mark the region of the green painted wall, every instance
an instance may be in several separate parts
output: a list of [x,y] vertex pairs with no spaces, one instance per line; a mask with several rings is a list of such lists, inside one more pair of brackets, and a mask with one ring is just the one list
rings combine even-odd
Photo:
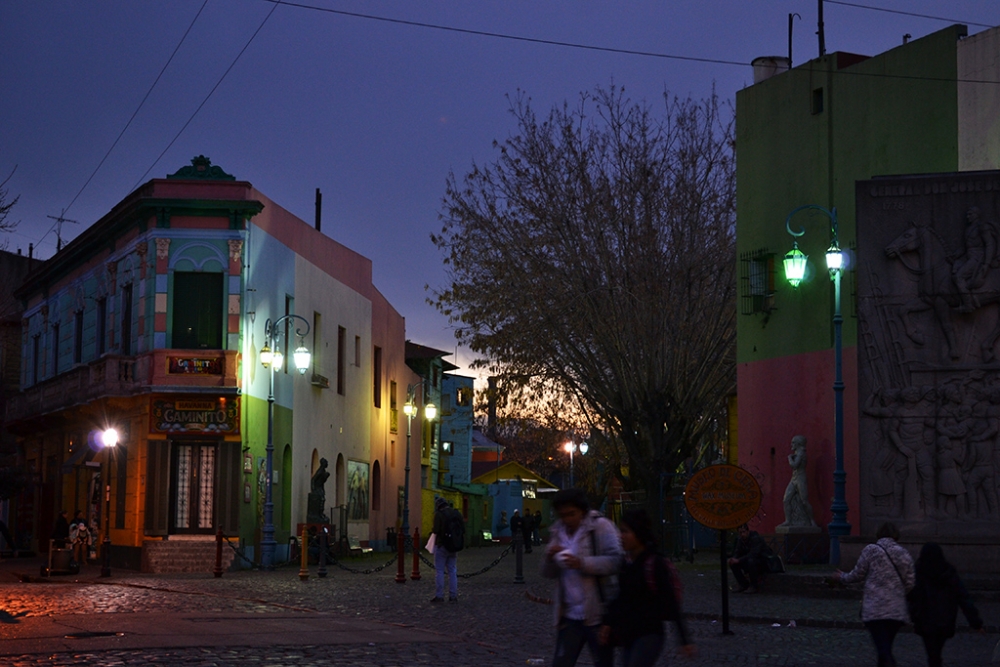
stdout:
[[[241,496],[240,537],[248,544],[259,545],[260,534],[263,524],[264,493],[262,487],[264,476],[259,463],[266,455],[267,431],[267,401],[244,394],[241,399],[244,418],[243,447],[248,448],[253,458],[253,475],[244,474],[244,481],[251,482],[251,502],[246,504]],[[281,484],[282,479],[283,455],[286,444],[292,442],[292,411],[276,403],[274,407],[274,452],[272,462],[278,483],[272,487],[273,517],[275,528],[275,539],[278,544],[287,544],[291,532],[283,527],[282,517],[285,512],[286,495]]]
[[[882,175],[955,171],[958,167],[958,115],[956,74],[957,40],[966,33],[960,26],[954,26],[853,65],[851,54],[831,54],[737,92],[737,247],[739,255],[762,249],[774,254],[774,310],[769,314],[738,315],[738,363],[744,363],[830,348],[833,342],[833,288],[825,269],[824,252],[830,241],[828,218],[819,212],[800,212],[792,220],[792,228],[806,228],[798,246],[811,258],[813,281],[794,290],[784,279],[781,259],[794,242],[785,230],[785,218],[796,207],[811,203],[838,210],[840,247],[851,248],[855,238],[855,181]],[[847,271],[843,280],[844,347],[856,345],[853,271]],[[822,90],[822,112],[813,108],[816,90]]]

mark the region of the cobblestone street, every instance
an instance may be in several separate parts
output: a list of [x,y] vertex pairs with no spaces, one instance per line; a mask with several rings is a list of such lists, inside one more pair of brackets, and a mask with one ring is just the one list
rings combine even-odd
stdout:
[[[318,579],[315,566],[308,581],[298,580],[298,567],[284,567],[274,572],[232,572],[217,580],[208,574],[154,576],[115,571],[111,580],[98,578],[99,567],[89,566],[75,579],[53,577],[52,582],[22,583],[16,575],[38,575],[37,562],[26,560],[0,563],[0,592],[4,614],[0,637],[0,661],[7,665],[368,665],[522,665],[534,658],[549,664],[553,647],[551,583],[536,574],[540,549],[524,558],[524,584],[514,584],[514,557],[510,555],[484,574],[460,580],[458,603],[433,604],[433,570],[421,565],[422,580],[395,583],[395,565],[371,575],[355,574],[331,566],[328,578]],[[874,650],[858,619],[859,599],[848,595],[818,597],[766,591],[756,596],[730,595],[731,635],[722,636],[720,586],[718,568],[705,556],[705,562],[681,566],[689,624],[700,650],[697,659],[683,660],[670,651],[659,664],[716,665],[874,665]],[[988,665],[998,638],[996,627],[1000,605],[990,601],[978,603],[991,632],[985,635],[961,631],[946,647],[946,664],[960,667]],[[926,665],[920,639],[906,630],[898,637],[896,653],[900,666]],[[500,555],[499,547],[466,550],[459,556],[459,573],[479,570]],[[113,636],[66,639],[63,627],[97,629]],[[383,564],[389,556],[375,554],[348,564],[359,569]],[[330,627],[329,633],[295,634],[300,630]],[[31,637],[33,649],[11,652]],[[585,652],[579,664],[591,664]]]

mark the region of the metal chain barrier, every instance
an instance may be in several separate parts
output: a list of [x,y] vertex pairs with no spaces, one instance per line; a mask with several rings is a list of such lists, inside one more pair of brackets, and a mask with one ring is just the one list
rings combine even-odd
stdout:
[[370,574],[377,573],[396,562],[399,555],[395,554],[385,563],[375,567],[362,570],[349,567],[338,561],[328,549],[327,554],[328,562],[329,562],[346,571],[356,574]]
[[514,545],[512,542],[503,550],[499,556],[486,566],[475,572],[469,573],[464,573],[457,576],[462,578],[468,578],[482,574],[488,571],[494,567],[509,553],[510,553]]
[[223,535],[223,542],[231,548],[236,556],[250,566],[250,569],[259,569],[259,566],[255,563],[247,558],[242,551],[242,549],[238,549],[230,540],[231,539]]

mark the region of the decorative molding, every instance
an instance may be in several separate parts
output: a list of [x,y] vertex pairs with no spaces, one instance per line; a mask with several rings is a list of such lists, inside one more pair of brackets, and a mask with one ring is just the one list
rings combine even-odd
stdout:
[[158,260],[164,260],[168,258],[169,254],[169,247],[172,240],[168,238],[155,238],[156,246],[156,255]]
[[231,262],[240,262],[243,244],[243,239],[233,239],[228,241],[229,251],[229,257]]
[[220,167],[211,165],[211,160],[203,155],[199,155],[191,160],[192,165],[183,167],[173,174],[166,177],[169,179],[188,179],[211,180],[219,180],[236,181],[235,177],[223,171]]

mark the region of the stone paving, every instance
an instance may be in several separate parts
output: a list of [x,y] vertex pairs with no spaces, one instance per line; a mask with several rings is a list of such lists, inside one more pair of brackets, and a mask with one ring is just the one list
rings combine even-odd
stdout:
[[[87,638],[79,640],[79,650],[4,656],[0,641],[0,664],[7,665],[381,665],[522,665],[538,659],[549,665],[554,643],[551,605],[552,583],[536,574],[540,550],[524,556],[524,584],[515,584],[513,554],[486,573],[459,581],[459,602],[436,604],[429,601],[433,594],[433,570],[421,564],[421,581],[409,581],[410,561],[406,566],[407,584],[395,584],[395,565],[369,576],[331,567],[327,579],[317,578],[315,566],[308,581],[299,581],[297,567],[283,567],[274,572],[229,572],[218,580],[207,574],[157,576],[115,571],[111,580],[97,578],[98,568],[89,566],[75,579],[52,578],[50,583],[23,583],[15,575],[39,572],[33,560],[0,562],[0,622],[0,634],[39,617],[69,614],[101,614],[113,631],[115,614],[212,613],[258,617],[293,612],[331,614],[429,631],[454,641],[385,643],[372,636],[358,636],[356,642],[321,645],[151,647],[139,649],[90,651]],[[720,582],[717,562],[705,555],[704,562],[680,565],[691,632],[700,650],[691,661],[676,657],[673,642],[659,665],[807,665],[826,666],[874,664],[874,655],[867,632],[860,628],[858,595],[809,596],[780,593],[796,586],[784,585],[754,596],[730,594],[730,636],[722,635]],[[946,645],[945,664],[961,667],[988,666],[998,639],[999,603],[988,601],[978,604],[991,631],[985,634],[962,631]],[[897,639],[896,655],[901,666],[926,664],[920,639],[906,630]],[[499,546],[465,550],[459,557],[459,573],[477,570],[493,561],[501,552]],[[358,569],[385,563],[387,554],[373,554],[349,564]],[[591,664],[585,651],[579,664]],[[813,576],[826,571],[812,567]]]

